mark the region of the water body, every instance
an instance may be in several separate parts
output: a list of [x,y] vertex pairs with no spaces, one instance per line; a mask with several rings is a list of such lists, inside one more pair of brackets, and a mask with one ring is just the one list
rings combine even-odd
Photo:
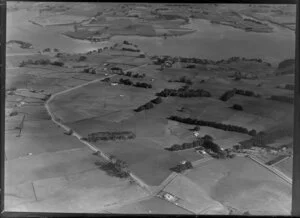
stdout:
[[119,36],[112,38],[117,41],[123,40],[125,38],[139,45],[141,49],[150,54],[169,55],[191,57],[196,57],[216,60],[235,56],[239,56],[251,58],[260,58],[265,59],[273,63],[281,61],[288,58],[293,58],[295,53],[295,32],[290,30],[273,25],[274,32],[270,33],[262,33],[248,32],[228,26],[213,24],[206,20],[201,19],[191,20],[190,25],[185,25],[184,27],[197,29],[197,32],[179,37],[171,37],[166,40],[161,37],[155,37],[151,38],[147,37],[131,36],[127,37]]
[[[285,59],[294,57],[295,49],[295,32],[291,30],[283,28],[273,25],[274,32],[270,33],[260,33],[248,32],[228,26],[213,24],[206,20],[200,19],[195,19],[189,24],[182,27],[197,29],[197,31],[191,34],[175,37],[169,37],[165,39],[161,37],[122,36],[112,37],[112,41],[117,42],[128,40],[140,46],[142,50],[151,55],[168,55],[177,56],[194,57],[218,60],[228,58],[234,56],[239,56],[251,58],[262,58],[272,63],[276,63]],[[36,12],[20,10],[15,12],[9,12],[7,20],[7,40],[13,39],[27,41],[31,43],[36,47],[45,48],[58,48],[64,51],[77,53],[86,52],[107,45],[107,42],[95,43],[93,44],[87,41],[80,40],[76,40],[63,36],[61,33],[68,30],[72,30],[73,26],[61,26],[43,27],[32,24],[28,20],[32,17],[37,16]]]
[[7,13],[7,40],[20,40],[32,43],[34,47],[42,49],[47,48],[57,48],[63,51],[73,53],[82,53],[98,48],[106,46],[109,42],[104,42],[95,44],[88,41],[72,39],[61,34],[62,33],[68,31],[73,31],[73,25],[54,26],[44,27],[33,24],[28,21],[33,17],[38,16],[38,12],[23,10],[19,10],[19,11]]

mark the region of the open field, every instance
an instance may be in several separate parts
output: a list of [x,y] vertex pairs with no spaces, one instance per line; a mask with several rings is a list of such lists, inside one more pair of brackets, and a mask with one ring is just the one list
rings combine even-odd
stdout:
[[274,165],[274,167],[282,172],[289,177],[292,178],[293,170],[292,162],[292,158],[287,158],[289,159],[286,159],[282,161],[277,164]]
[[125,214],[168,214],[172,215],[185,214],[193,214],[187,210],[183,209],[172,204],[165,200],[163,200],[157,197],[152,197],[152,198],[145,200],[132,204],[124,206],[120,208],[116,208],[108,211],[112,213]]
[[291,192],[291,187],[284,181],[271,172],[249,159],[241,157],[237,157],[229,160],[214,160],[209,162],[204,166],[199,167],[192,171],[187,173],[186,176],[195,183],[199,185],[205,192],[215,200],[220,202],[224,205],[232,207],[242,211],[248,211],[252,214],[288,214],[290,210],[291,204],[290,198]]
[[[8,4],[7,58],[5,120],[5,209],[11,211],[52,212],[76,212],[154,214],[219,214],[288,215],[291,209],[291,187],[275,169],[290,177],[292,173],[292,157],[285,159],[268,168],[264,163],[292,154],[293,113],[294,51],[293,52],[295,7],[273,5],[176,4],[120,3],[12,3]],[[113,167],[128,176],[121,179],[102,165]],[[173,172],[174,166],[187,166],[190,162],[195,165],[180,173]],[[205,148],[206,154],[198,154],[194,148],[188,149],[193,141],[201,150]],[[239,144],[250,139],[250,149],[239,148]],[[175,202],[160,194],[168,192],[176,198]],[[172,146],[181,146],[185,150],[175,151],[166,150]],[[261,164],[245,156],[250,155],[260,160]],[[200,145],[200,138],[205,142]]]
[[[147,195],[141,188],[134,184],[130,184],[128,181],[108,176],[105,172],[98,169],[94,162],[101,160],[99,156],[93,156],[91,152],[86,148],[72,150],[53,153],[46,153],[34,156],[34,158],[22,158],[6,162],[6,169],[8,173],[6,180],[8,189],[5,197],[7,200],[6,210],[11,211],[17,210],[25,212],[29,211],[42,212],[83,212],[88,208],[89,211],[97,212],[113,204],[117,205],[122,202],[140,198]],[[28,166],[37,166],[34,168]],[[19,165],[23,167],[15,167]],[[18,177],[13,176],[18,174]]]

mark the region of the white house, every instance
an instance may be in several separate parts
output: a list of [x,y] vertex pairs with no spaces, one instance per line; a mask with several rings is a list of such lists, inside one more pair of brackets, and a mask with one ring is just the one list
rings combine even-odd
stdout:
[[176,201],[176,198],[172,195],[168,193],[166,193],[165,195],[164,193],[164,198],[169,201],[173,201],[172,202]]

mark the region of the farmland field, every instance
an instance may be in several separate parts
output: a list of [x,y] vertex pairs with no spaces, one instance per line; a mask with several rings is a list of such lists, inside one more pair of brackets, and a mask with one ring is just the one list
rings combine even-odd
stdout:
[[[9,2],[7,10],[7,36],[5,122],[5,207],[8,211],[143,214],[218,214],[289,215],[291,208],[291,194],[293,131],[294,71],[295,5],[182,4],[154,3],[80,3],[47,2],[35,3]],[[269,166],[265,164],[270,161],[279,161]]]

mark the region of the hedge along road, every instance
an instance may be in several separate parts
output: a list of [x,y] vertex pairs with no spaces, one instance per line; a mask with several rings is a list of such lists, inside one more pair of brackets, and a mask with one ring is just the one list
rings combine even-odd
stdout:
[[[107,78],[111,78],[117,75],[118,74],[115,74],[107,76],[91,81],[82,84],[63,91],[54,94],[46,101],[45,106],[49,115],[51,116],[51,120],[56,124],[61,127],[65,130],[67,131],[71,131],[71,129],[65,125],[56,120],[53,114],[50,109],[49,104],[54,98],[62,94],[64,94],[74,90],[85,86],[90,84],[95,83]],[[82,140],[82,136],[72,130],[72,135],[76,137],[81,142],[89,147],[92,151],[97,152],[99,152],[102,157],[109,161],[110,161],[109,156],[91,144],[86,141]],[[133,180],[137,182],[141,187],[146,189],[147,191],[151,191],[148,185],[137,176],[130,172],[130,175]],[[131,68],[125,71],[125,72],[144,66],[148,65],[147,64],[143,64],[143,65]]]

